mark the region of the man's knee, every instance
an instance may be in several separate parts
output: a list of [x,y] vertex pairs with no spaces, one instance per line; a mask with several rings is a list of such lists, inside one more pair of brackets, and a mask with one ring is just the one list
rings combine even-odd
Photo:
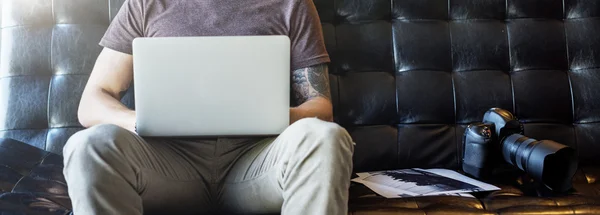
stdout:
[[97,154],[102,155],[113,152],[117,149],[124,149],[121,145],[125,144],[123,140],[127,135],[131,135],[128,131],[118,126],[110,124],[101,124],[86,129],[73,134],[68,140],[63,149],[63,155],[68,156],[75,154],[83,154],[88,155]]
[[294,132],[299,133],[327,137],[340,139],[340,138],[348,136],[347,131],[342,127],[335,123],[324,121],[317,118],[304,118],[297,121],[290,126],[290,129],[294,130]]
[[[315,144],[325,150],[332,150],[344,152],[344,155],[353,153],[354,143],[351,137],[345,129],[336,123],[328,122],[315,118],[305,118],[300,120],[299,120],[290,126],[290,132],[301,137],[311,137],[307,139],[311,139],[316,138],[316,141],[309,141],[311,142],[302,141],[298,144],[307,144],[308,148],[312,148]],[[308,138],[300,138],[304,140]]]

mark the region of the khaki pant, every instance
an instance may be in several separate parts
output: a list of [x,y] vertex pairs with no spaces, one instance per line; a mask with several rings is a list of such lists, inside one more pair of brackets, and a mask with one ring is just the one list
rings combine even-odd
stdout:
[[64,171],[75,215],[98,215],[185,214],[226,214],[281,213],[285,215],[338,215],[347,214],[348,189],[350,182],[354,144],[347,132],[336,124],[311,118],[300,120],[287,128],[282,134],[275,138],[235,138],[189,139],[145,138],[114,125],[100,125],[78,132],[71,137],[64,148]]

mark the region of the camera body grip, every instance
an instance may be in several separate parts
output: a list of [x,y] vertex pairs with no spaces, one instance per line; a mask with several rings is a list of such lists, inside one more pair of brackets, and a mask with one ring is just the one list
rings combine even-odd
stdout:
[[463,152],[463,169],[466,173],[478,178],[486,178],[490,176],[492,168],[489,166],[495,161],[492,161],[493,157],[489,153],[493,152],[494,144],[493,138],[494,126],[493,124],[477,123],[469,125],[466,129],[463,138],[464,151]]

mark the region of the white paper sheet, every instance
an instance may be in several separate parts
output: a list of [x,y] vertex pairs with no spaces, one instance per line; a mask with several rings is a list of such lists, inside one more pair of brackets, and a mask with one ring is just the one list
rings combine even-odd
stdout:
[[451,170],[443,169],[423,169],[416,168],[412,169],[395,170],[361,173],[357,173],[358,177],[351,181],[363,184],[375,192],[387,198],[398,198],[412,196],[421,196],[444,195],[473,197],[467,193],[474,192],[497,190],[501,188],[475,180]]
[[430,172],[446,177],[467,183],[478,187],[482,190],[479,191],[487,191],[500,190],[500,188],[480,181],[471,178],[454,171],[446,169],[421,169],[421,170]]
[[[386,186],[380,185],[366,181],[362,181],[358,182],[363,184],[367,187],[372,190],[376,193],[384,197],[389,198],[398,198],[409,197],[420,196],[416,194],[392,188]],[[468,193],[450,193],[446,194],[436,194],[435,196],[458,196],[465,197],[474,198],[474,196]],[[433,196],[435,195],[422,195],[425,196]]]

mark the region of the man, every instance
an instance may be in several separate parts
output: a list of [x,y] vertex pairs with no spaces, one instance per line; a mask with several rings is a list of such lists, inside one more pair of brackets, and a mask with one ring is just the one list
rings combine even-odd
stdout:
[[[332,111],[327,66],[329,58],[325,49],[319,19],[313,2],[308,0],[126,0],[99,43],[104,47],[97,60],[83,94],[78,113],[81,124],[89,128],[73,135],[64,148],[64,171],[73,205],[74,215],[100,214],[107,215],[175,214],[254,213],[281,213],[287,215],[329,215],[346,214],[349,182],[352,166],[353,142],[345,130],[332,122]],[[291,42],[291,58],[293,98],[296,105],[290,109],[290,126],[279,136],[265,139],[245,138],[182,139],[164,138],[142,138],[135,134],[135,113],[119,102],[122,92],[128,88],[133,76],[131,41],[138,37],[207,36],[214,35],[289,35]]]

